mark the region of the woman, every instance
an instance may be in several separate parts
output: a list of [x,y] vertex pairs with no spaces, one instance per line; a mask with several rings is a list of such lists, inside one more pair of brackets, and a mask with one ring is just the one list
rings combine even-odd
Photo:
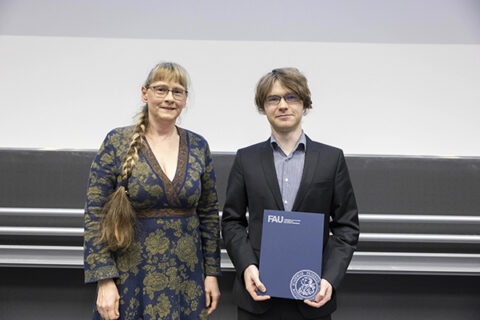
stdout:
[[136,126],[114,129],[108,134],[91,166],[85,214],[85,283],[98,283],[97,309],[93,319],[205,319],[216,307],[220,295],[216,278],[220,273],[218,202],[215,187],[215,176],[208,144],[201,136],[176,126],[175,122],[185,107],[188,93],[188,75],[182,67],[174,63],[162,63],[153,68],[142,88],[142,99],[145,104]]

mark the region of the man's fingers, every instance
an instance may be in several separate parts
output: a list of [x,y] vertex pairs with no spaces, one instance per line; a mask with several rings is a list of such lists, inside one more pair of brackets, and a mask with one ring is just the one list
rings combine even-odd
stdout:
[[322,285],[320,286],[320,290],[319,292],[315,298],[315,301],[318,302],[324,298],[327,294],[327,292],[328,286],[324,285]]
[[246,287],[247,292],[249,292],[249,293],[253,298],[254,296],[255,294],[256,296],[256,291],[255,293],[256,289],[255,286],[252,284],[247,284]]
[[315,304],[316,303],[309,300],[304,300],[304,303],[312,307],[316,307]]
[[319,302],[325,298],[325,293],[321,290],[315,297],[314,301],[318,303]]
[[[257,292],[257,288],[252,284],[251,286],[247,286],[247,290],[251,296],[253,300],[258,301],[262,301],[270,299],[270,296],[258,295]],[[265,290],[265,287],[264,288]]]
[[265,292],[266,290],[266,288],[261,281],[257,279],[256,278],[255,283],[256,288],[262,292]]
[[264,301],[269,299],[272,297],[265,295],[266,296],[262,295],[256,295],[256,298],[253,300],[258,301]]
[[255,301],[262,301],[270,299],[270,296],[266,295],[258,295],[257,292],[257,288],[253,286],[252,286],[250,290],[248,290],[248,291],[252,297]]
[[318,308],[326,304],[331,298],[332,291],[332,287],[328,281],[322,279],[319,292],[315,297],[314,301],[306,300],[303,302],[310,306],[316,308]]
[[329,299],[325,297],[321,299],[318,300],[320,301],[316,301],[304,300],[304,304],[305,303],[310,306],[316,308],[318,308],[322,306],[327,303],[330,299]]
[[258,276],[259,275],[255,275],[251,277],[252,282],[253,283],[251,283],[255,290],[261,290],[259,291],[264,292],[266,291],[266,287],[264,285],[260,280]]
[[246,288],[248,292],[252,295],[254,294],[256,295],[257,288],[255,284],[254,283],[250,283],[246,285]]
[[250,295],[252,296],[253,300],[258,301],[264,301],[270,299],[270,296],[266,295],[259,295],[255,292],[253,292],[253,295],[250,291]]
[[266,292],[266,288],[260,280],[259,277],[258,268],[254,265],[249,265],[245,270],[244,275],[245,287],[247,291],[251,296],[253,300],[258,301],[262,301],[270,299],[270,296],[257,295],[257,290],[263,293]]
[[310,306],[316,308],[317,308],[321,307],[324,303],[322,305],[322,302],[317,302],[308,300],[304,300],[304,304],[305,303]]

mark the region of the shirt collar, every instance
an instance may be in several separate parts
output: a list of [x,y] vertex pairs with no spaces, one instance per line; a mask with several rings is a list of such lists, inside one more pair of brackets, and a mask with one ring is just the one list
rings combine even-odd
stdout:
[[[296,145],[292,152],[294,152],[298,150],[301,150],[306,151],[306,136],[303,129],[300,137],[296,144]],[[271,134],[270,140],[271,148],[272,146],[273,150],[277,150],[278,147],[279,149],[278,143],[273,134]]]

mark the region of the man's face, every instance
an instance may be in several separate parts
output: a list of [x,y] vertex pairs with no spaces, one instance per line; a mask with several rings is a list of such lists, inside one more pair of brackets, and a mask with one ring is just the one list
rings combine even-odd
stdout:
[[264,105],[264,112],[273,130],[279,133],[289,133],[297,130],[301,128],[301,122],[304,110],[303,101],[300,100],[298,96],[282,85],[279,81],[275,81],[268,95]]

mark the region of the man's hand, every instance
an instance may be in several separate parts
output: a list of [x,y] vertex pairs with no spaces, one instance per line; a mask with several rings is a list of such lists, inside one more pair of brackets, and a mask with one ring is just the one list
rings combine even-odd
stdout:
[[259,272],[257,266],[253,265],[249,265],[244,271],[244,277],[245,287],[251,296],[255,301],[262,301],[270,299],[270,296],[263,296],[257,294],[257,289],[264,293],[266,290],[265,286],[260,281],[259,276]]
[[107,279],[98,281],[97,309],[102,318],[106,320],[110,320],[119,319],[119,301],[120,297],[116,285],[112,279]]
[[318,294],[316,296],[314,301],[306,300],[303,302],[312,307],[319,308],[329,301],[331,299],[332,291],[333,291],[332,286],[327,280],[323,279],[321,279],[320,286],[320,290]]
[[216,308],[220,297],[220,292],[219,290],[217,278],[214,276],[206,276],[204,282],[205,286],[206,302],[207,311],[209,316]]

